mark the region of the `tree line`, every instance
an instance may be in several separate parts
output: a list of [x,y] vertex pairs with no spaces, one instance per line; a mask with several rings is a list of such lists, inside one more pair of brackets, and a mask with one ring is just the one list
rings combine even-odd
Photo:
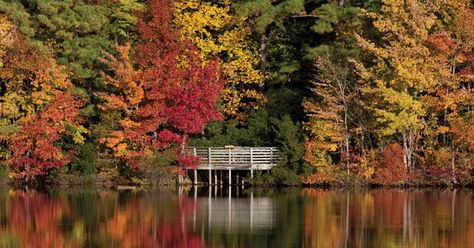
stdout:
[[188,146],[221,146],[225,145],[256,146],[278,145],[285,160],[269,173],[258,175],[250,182],[257,184],[343,184],[362,183],[385,184],[471,184],[474,146],[473,82],[474,14],[471,0],[419,0],[171,0],[5,0],[0,3],[0,161],[2,174],[22,181],[71,180],[76,176],[86,176],[102,182],[129,182],[143,184],[172,182],[175,174],[183,172],[183,168],[196,166],[198,160],[184,152]]

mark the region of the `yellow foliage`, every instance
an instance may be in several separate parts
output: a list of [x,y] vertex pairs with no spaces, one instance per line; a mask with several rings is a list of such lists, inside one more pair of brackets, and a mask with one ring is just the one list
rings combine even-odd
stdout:
[[[0,17],[0,42],[2,46],[0,48],[0,79],[5,85],[5,92],[0,98],[0,125],[28,121],[31,115],[41,110],[52,101],[60,94],[72,87],[72,83],[68,80],[68,75],[64,72],[64,68],[56,63],[52,56],[41,52],[35,47],[27,43],[20,33],[7,23],[5,23],[5,17]],[[8,36],[10,41],[6,42],[4,38]],[[5,30],[9,29],[7,35]]]
[[199,56],[205,61],[215,58],[216,56],[220,58],[225,78],[224,89],[222,95],[223,103],[223,112],[229,116],[236,116],[243,119],[250,110],[260,108],[265,102],[265,98],[261,91],[256,90],[262,83],[264,78],[261,72],[257,69],[258,61],[256,49],[250,42],[251,30],[247,23],[245,18],[237,16],[232,14],[229,7],[225,6],[221,6],[209,2],[194,0],[186,1],[182,0],[175,3],[176,12],[174,21],[180,31],[180,36],[182,40],[191,40],[194,45],[199,49]]
[[13,42],[12,32],[14,28],[14,25],[10,22],[6,16],[0,15],[0,67],[4,66],[3,65],[3,57],[5,52],[5,48],[9,47]]
[[357,40],[361,47],[375,57],[375,65],[367,69],[359,64],[359,68],[363,68],[360,73],[363,83],[361,91],[372,100],[368,108],[378,117],[377,121],[381,124],[381,135],[390,135],[398,133],[404,130],[419,130],[424,127],[423,118],[426,114],[426,110],[420,98],[421,93],[434,87],[440,78],[446,78],[449,73],[449,67],[445,64],[441,64],[434,57],[430,48],[426,45],[429,38],[429,32],[438,21],[433,11],[434,5],[416,0],[384,0],[381,13],[367,13],[368,17],[374,19],[373,25],[382,35],[383,46],[377,46],[370,40],[356,35]]

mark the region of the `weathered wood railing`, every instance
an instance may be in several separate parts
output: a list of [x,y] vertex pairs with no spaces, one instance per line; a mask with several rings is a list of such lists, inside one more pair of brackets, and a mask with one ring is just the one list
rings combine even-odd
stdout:
[[228,146],[224,147],[189,147],[189,153],[194,156],[200,157],[200,163],[197,169],[224,170],[228,169],[247,170],[269,170],[280,161],[279,149],[275,147],[241,147]]

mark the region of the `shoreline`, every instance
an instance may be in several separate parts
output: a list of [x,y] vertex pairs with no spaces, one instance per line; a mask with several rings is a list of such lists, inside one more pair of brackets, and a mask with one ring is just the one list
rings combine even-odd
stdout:
[[217,185],[199,184],[195,185],[187,183],[181,184],[162,184],[148,185],[126,184],[102,183],[70,183],[66,182],[56,183],[47,183],[39,184],[37,183],[27,184],[16,182],[1,182],[0,186],[15,187],[47,188],[86,188],[90,187],[95,188],[102,188],[118,190],[142,190],[170,188],[210,188],[224,188],[229,187],[233,188],[254,189],[290,189],[294,188],[309,189],[336,189],[334,190],[359,189],[369,190],[374,189],[404,189],[402,190],[416,189],[474,189],[474,184],[415,184],[391,185],[369,184],[362,184],[354,185],[348,184],[344,185],[338,184],[309,184],[287,185],[259,185],[245,184],[223,185]]

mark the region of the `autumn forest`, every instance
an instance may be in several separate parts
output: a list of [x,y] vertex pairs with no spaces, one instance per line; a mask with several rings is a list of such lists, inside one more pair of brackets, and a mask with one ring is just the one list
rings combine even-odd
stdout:
[[62,0],[1,0],[0,5],[0,177],[3,182],[28,182],[130,184],[147,185],[174,184],[178,174],[197,165],[197,159],[184,152],[188,146],[279,146],[283,160],[268,173],[260,173],[246,181],[256,185],[473,185],[474,178],[474,4],[469,0]]

